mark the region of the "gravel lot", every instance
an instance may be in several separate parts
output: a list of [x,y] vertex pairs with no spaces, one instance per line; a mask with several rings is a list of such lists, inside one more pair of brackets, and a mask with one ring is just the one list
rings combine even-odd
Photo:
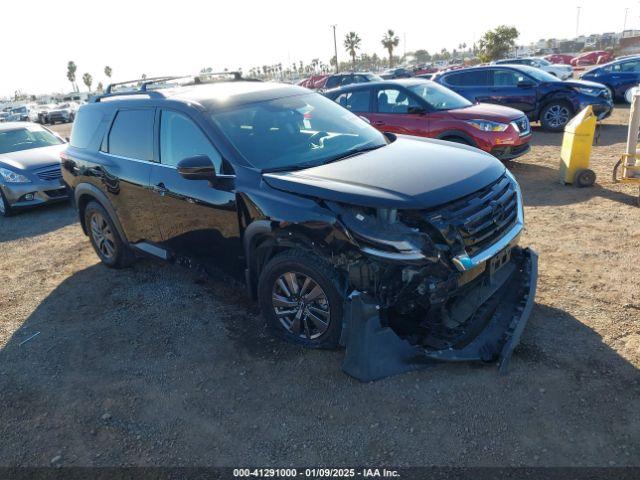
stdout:
[[[122,272],[101,267],[69,206],[63,205],[26,212],[0,222],[0,465],[176,465],[255,466],[432,465],[601,466],[640,465],[640,270],[637,266],[640,243],[640,210],[634,204],[637,188],[611,184],[611,168],[623,150],[629,109],[621,106],[603,127],[591,162],[599,183],[588,190],[559,185],[557,171],[562,135],[536,131],[533,152],[508,165],[524,187],[527,227],[522,241],[540,252],[539,292],[534,312],[506,376],[498,376],[496,368],[468,365],[442,365],[368,384],[361,384],[340,372],[343,352],[305,351],[271,338],[242,288],[222,275],[203,284],[192,271],[146,260]],[[69,126],[54,127],[67,136]]]

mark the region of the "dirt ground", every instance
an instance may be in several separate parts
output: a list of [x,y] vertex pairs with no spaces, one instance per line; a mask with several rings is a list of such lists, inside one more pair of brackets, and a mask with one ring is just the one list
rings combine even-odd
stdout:
[[637,189],[611,182],[611,168],[623,149],[629,110],[621,105],[602,127],[591,163],[599,178],[595,188],[581,189],[560,185],[557,173],[561,135],[536,131],[532,152],[509,165],[524,189],[527,228],[521,241],[540,253],[539,289],[535,309],[506,376],[498,376],[496,367],[446,364],[364,385],[341,373],[342,352],[305,351],[271,338],[255,308],[239,286],[222,275],[203,284],[189,270],[145,260],[122,272],[101,267],[70,206],[64,205],[26,212],[0,222],[0,465],[102,465],[329,466],[362,465],[607,466],[640,465],[640,273],[640,209],[634,206]]

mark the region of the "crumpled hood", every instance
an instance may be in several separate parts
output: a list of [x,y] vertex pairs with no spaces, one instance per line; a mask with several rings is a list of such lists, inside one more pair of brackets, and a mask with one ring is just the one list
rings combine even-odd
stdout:
[[271,187],[296,194],[355,205],[380,208],[398,208],[409,209],[428,208],[449,202],[479,190],[499,178],[505,171],[504,165],[492,156],[475,148],[438,140],[398,135],[394,142],[384,147],[336,162],[303,170],[283,173],[265,173],[262,178]]
[[564,85],[568,87],[589,88],[606,89],[605,85],[595,82],[583,80],[567,80],[560,82]]
[[448,113],[455,118],[463,120],[482,119],[504,123],[508,123],[524,116],[523,112],[513,108],[492,104],[484,103],[480,103],[464,108],[449,110]]
[[53,164],[60,163],[60,153],[68,146],[65,144],[51,146],[31,149],[3,154],[0,154],[0,166],[6,165],[15,170],[25,170],[29,171]]

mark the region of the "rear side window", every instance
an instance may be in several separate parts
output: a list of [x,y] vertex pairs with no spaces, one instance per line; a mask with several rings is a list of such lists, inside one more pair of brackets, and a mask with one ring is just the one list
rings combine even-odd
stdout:
[[444,79],[447,84],[454,86],[489,86],[489,73],[485,70],[474,71],[470,70],[468,71],[463,71],[446,75]]
[[198,126],[190,119],[184,115],[176,112],[163,110],[160,125],[160,147],[161,163],[165,165],[175,166],[182,160],[186,158],[198,155],[207,155],[211,160],[216,168],[216,172],[221,173],[221,157],[209,140]]
[[369,112],[369,107],[370,91],[368,90],[359,90],[351,92],[344,92],[337,96],[334,100],[342,106],[353,112]]
[[73,125],[70,141],[70,145],[77,148],[87,148],[90,144],[99,127],[105,116],[103,110],[98,108],[81,108],[78,112]]
[[133,159],[148,160],[153,160],[153,128],[155,111],[152,109],[143,109],[133,110],[120,110],[117,114],[110,132],[108,142],[109,153]]
[[342,79],[342,76],[332,76],[327,79],[325,86],[328,89],[333,88],[339,85]]
[[523,74],[514,70],[497,69],[491,71],[492,81],[493,86],[501,87],[505,87],[509,86],[514,87],[520,83],[528,78]]

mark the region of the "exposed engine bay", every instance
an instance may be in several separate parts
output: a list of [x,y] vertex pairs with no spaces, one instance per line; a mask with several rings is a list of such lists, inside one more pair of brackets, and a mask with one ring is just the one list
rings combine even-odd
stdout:
[[[333,259],[337,266],[346,269],[351,296],[347,302],[343,338],[349,357],[349,337],[360,343],[365,333],[352,337],[354,329],[363,328],[386,329],[409,347],[412,356],[423,360],[472,360],[491,362],[500,358],[518,324],[526,322],[525,307],[530,309],[535,291],[537,268],[535,253],[516,246],[521,227],[521,205],[518,201],[519,194],[506,176],[474,196],[433,211],[399,211],[394,209],[366,208],[335,204],[328,205],[336,213],[359,248],[360,254]],[[379,353],[369,352],[372,356],[380,358]],[[368,317],[356,319],[354,314]],[[359,364],[367,364],[366,360],[360,359]],[[420,348],[417,357],[414,348]]]

